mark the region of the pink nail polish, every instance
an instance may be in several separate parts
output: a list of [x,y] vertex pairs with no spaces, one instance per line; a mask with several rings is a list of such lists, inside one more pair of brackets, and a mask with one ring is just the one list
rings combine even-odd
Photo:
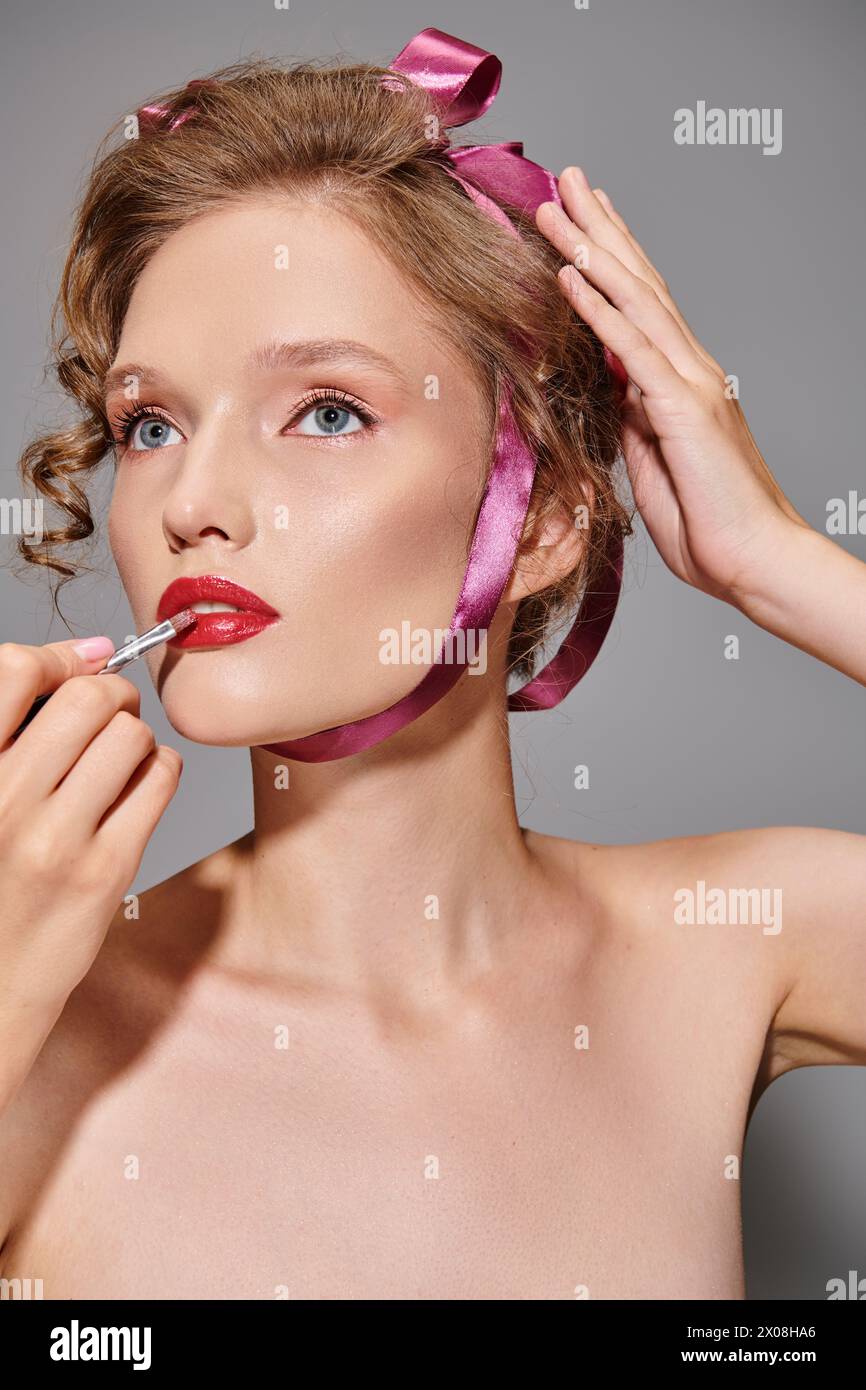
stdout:
[[81,640],[73,644],[73,649],[82,659],[90,661],[100,660],[113,654],[115,647],[112,639],[108,636],[100,635]]

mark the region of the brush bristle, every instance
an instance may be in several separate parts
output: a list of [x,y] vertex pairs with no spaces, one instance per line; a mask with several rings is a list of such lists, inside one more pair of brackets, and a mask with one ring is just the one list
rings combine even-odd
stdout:
[[192,609],[187,608],[174,615],[170,621],[177,635],[196,621],[197,615]]

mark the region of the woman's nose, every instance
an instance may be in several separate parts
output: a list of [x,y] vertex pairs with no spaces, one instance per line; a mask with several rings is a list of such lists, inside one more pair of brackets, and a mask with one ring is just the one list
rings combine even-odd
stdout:
[[223,421],[221,425],[199,430],[193,438],[182,445],[182,457],[164,500],[163,513],[163,531],[173,548],[182,549],[210,538],[218,539],[231,548],[241,548],[249,543],[255,532],[255,499],[251,485],[255,472],[248,457],[249,440],[241,441],[237,431]]

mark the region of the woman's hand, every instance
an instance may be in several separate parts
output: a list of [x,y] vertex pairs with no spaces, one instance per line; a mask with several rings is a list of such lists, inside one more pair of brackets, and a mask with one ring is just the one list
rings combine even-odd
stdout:
[[565,213],[553,201],[540,204],[535,215],[538,228],[570,263],[559,270],[559,284],[566,297],[604,345],[619,358],[630,378],[622,408],[624,456],[637,507],[663,560],[678,578],[735,606],[755,623],[866,685],[866,565],[807,523],[782,492],[759,452],[724,371],[697,340],[673,300],[668,287],[602,189],[592,189],[581,170],[572,166],[564,170],[558,185]]
[[[152,730],[138,716],[141,696],[135,686],[117,673],[93,678],[112,652],[109,638],[102,653],[89,660],[75,651],[75,640],[38,647],[0,644],[0,878],[3,896],[0,914],[0,1109],[22,1080],[70,993],[90,968],[125,892],[136,873],[146,844],[177,787],[183,760],[174,749],[156,745]],[[55,692],[17,739],[11,738],[36,696],[47,691]]]
[[[558,185],[568,216],[553,201],[540,205],[535,216],[540,230],[570,263],[559,272],[559,283],[568,300],[606,346],[619,357],[630,378],[622,408],[623,452],[637,507],[662,558],[673,573],[696,588],[742,607],[764,589],[767,570],[773,565],[779,537],[795,526],[807,525],[782,492],[760,454],[723,369],[698,342],[677,307],[666,284],[601,189],[592,190],[581,170],[571,167],[563,172]],[[583,274],[573,269],[576,256]]]

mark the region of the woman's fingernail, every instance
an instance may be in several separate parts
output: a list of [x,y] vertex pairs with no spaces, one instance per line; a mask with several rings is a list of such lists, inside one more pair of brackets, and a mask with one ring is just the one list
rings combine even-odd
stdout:
[[113,640],[108,636],[100,635],[81,640],[73,644],[73,651],[84,660],[91,661],[98,660],[112,655],[115,649]]
[[563,231],[570,232],[574,229],[574,225],[561,207],[557,204],[551,202],[550,206],[552,210],[551,215],[554,219],[556,223]]

